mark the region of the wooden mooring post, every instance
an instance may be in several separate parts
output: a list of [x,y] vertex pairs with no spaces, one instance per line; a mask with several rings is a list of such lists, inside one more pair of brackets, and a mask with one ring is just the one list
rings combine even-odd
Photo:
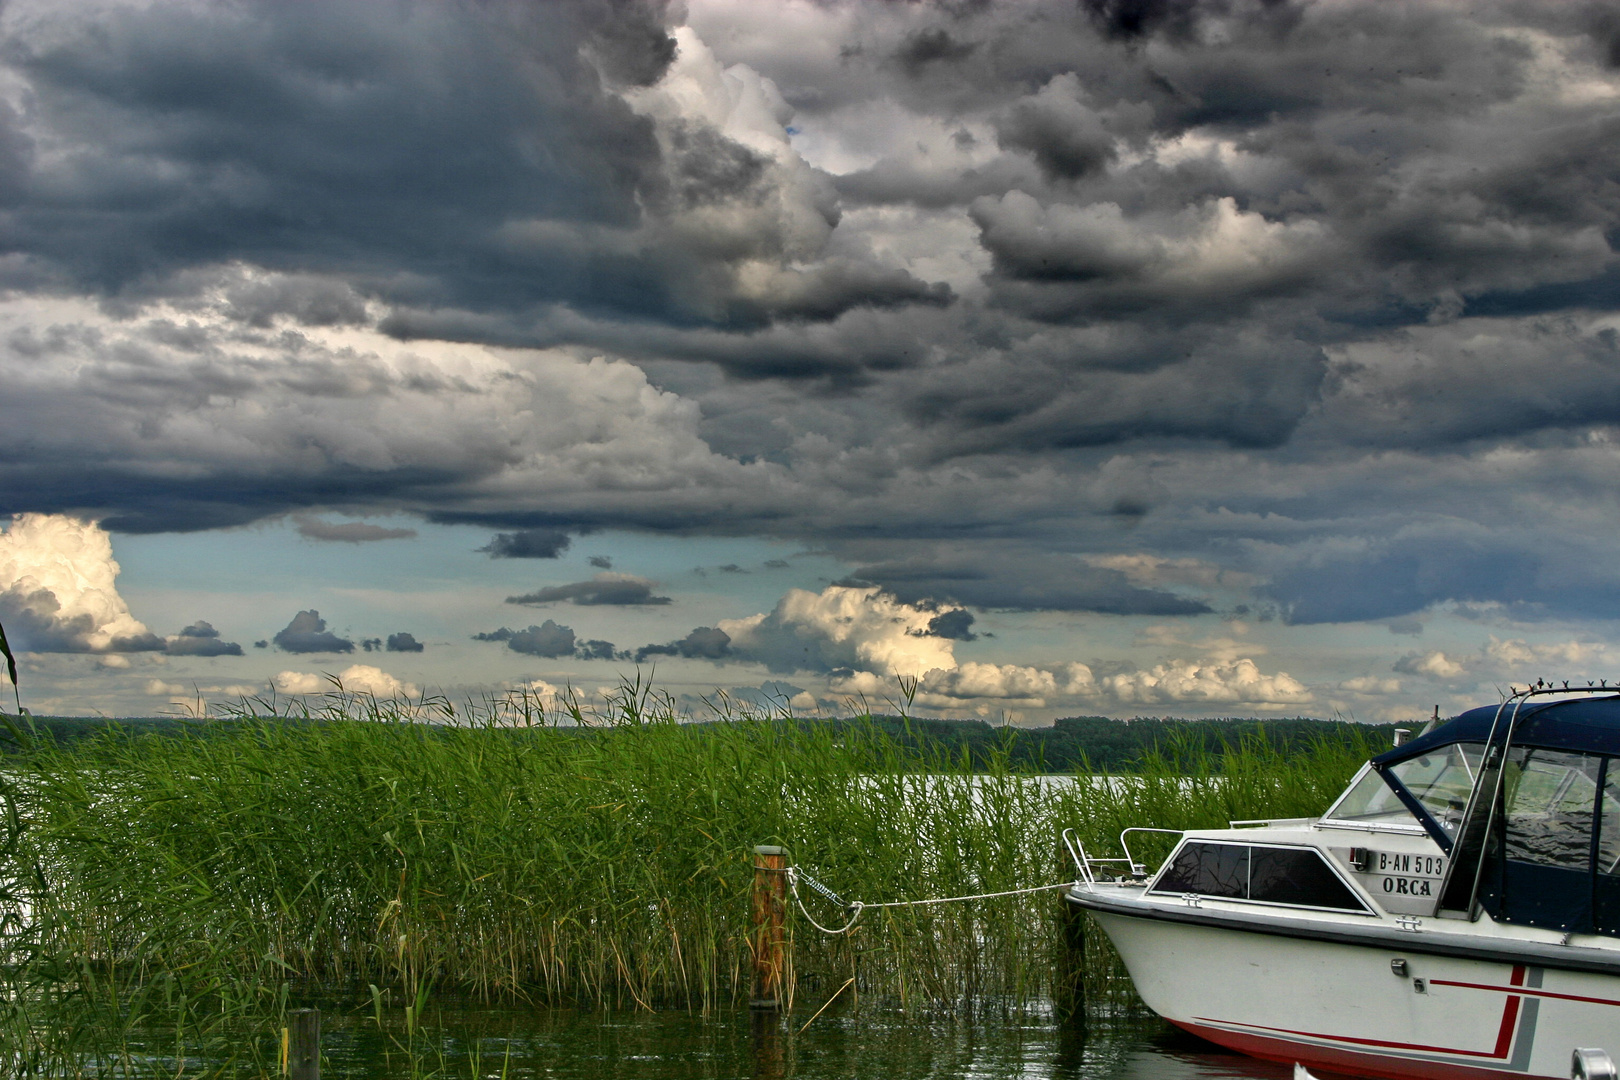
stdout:
[[750,1003],[752,1008],[778,1010],[783,1009],[791,995],[785,931],[787,900],[786,849],[771,844],[754,847],[755,871],[752,899],[753,957],[754,968],[753,991]]
[[291,1080],[320,1080],[320,1014],[318,1009],[295,1009],[288,1012],[289,1021],[286,1060],[287,1075]]

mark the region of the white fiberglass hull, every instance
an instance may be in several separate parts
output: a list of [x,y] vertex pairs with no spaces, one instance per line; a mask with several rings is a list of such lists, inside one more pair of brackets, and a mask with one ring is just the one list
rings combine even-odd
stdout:
[[[1620,1047],[1620,965],[1612,972],[1554,967],[1544,943],[1513,956],[1513,940],[1481,943],[1478,935],[1412,931],[1394,936],[1383,926],[1357,943],[1355,923],[1317,921],[1321,934],[1296,920],[1270,920],[1262,913],[1180,911],[1146,899],[1141,890],[1097,886],[1070,899],[1091,911],[1116,946],[1146,1004],[1162,1017],[1205,1038],[1255,1056],[1343,1072],[1393,1078],[1567,1077],[1574,1047]],[[1450,950],[1443,938],[1473,938]],[[1391,960],[1405,960],[1405,974],[1392,970]],[[1601,959],[1584,966],[1601,968],[1609,961]]]

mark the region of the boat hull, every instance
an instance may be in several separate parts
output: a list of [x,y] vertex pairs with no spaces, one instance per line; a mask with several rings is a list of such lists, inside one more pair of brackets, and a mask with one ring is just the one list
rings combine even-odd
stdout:
[[[1139,914],[1092,910],[1120,954],[1144,1002],[1163,1018],[1208,1040],[1257,1057],[1394,1080],[1484,1080],[1488,1077],[1566,1077],[1575,1046],[1613,1046],[1620,1038],[1620,976],[1558,969],[1529,958],[1523,964],[1442,954],[1430,938],[1409,951],[1394,943],[1358,944],[1156,918],[1149,909]],[[1391,960],[1405,960],[1405,975],[1392,971]]]

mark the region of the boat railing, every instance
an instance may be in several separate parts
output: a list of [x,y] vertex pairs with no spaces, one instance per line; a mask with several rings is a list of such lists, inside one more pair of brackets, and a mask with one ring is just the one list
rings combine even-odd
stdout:
[[1063,843],[1076,867],[1080,882],[1089,888],[1096,884],[1096,870],[1106,864],[1130,862],[1129,857],[1097,857],[1088,855],[1074,828],[1065,828],[1061,835]]
[[1096,874],[1101,868],[1113,864],[1124,864],[1128,877],[1134,881],[1144,881],[1149,875],[1145,866],[1134,857],[1130,850],[1127,837],[1132,833],[1152,832],[1182,836],[1183,830],[1147,827],[1131,827],[1121,831],[1120,846],[1124,853],[1123,857],[1099,857],[1088,854],[1075,829],[1065,828],[1061,835],[1062,842],[1077,869],[1080,882],[1088,886],[1096,884]]
[[1180,836],[1184,834],[1184,830],[1149,827],[1130,827],[1123,830],[1120,836],[1120,845],[1125,854],[1126,860],[1130,865],[1131,878],[1138,880],[1143,880],[1148,876],[1145,865],[1136,861],[1128,846],[1127,836],[1132,833],[1160,833]]

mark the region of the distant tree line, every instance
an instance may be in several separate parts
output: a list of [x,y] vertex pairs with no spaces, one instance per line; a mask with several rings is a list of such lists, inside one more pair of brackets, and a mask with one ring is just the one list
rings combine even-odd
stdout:
[[[1151,753],[1172,760],[1191,755],[1222,756],[1228,747],[1257,742],[1283,752],[1302,751],[1321,741],[1365,743],[1371,751],[1392,745],[1395,724],[1376,725],[1305,718],[1224,718],[1216,719],[1071,717],[1058,719],[1052,726],[1035,728],[994,725],[980,720],[926,719],[881,715],[852,719],[770,721],[777,723],[826,724],[844,728],[861,722],[874,724],[903,748],[925,762],[946,759],[983,770],[997,764],[1020,771],[1057,773],[1130,770]],[[176,718],[29,717],[35,731],[54,741],[69,741],[111,731],[133,738],[233,728],[242,721]],[[0,724],[0,752],[16,749],[15,737]],[[290,724],[320,723],[316,720],[287,719]],[[1421,724],[1402,724],[1417,733]]]
[[1396,726],[1420,731],[1421,723],[1376,725],[1305,718],[1230,718],[1210,719],[1150,718],[1116,719],[1098,716],[1060,718],[1050,727],[1031,728],[995,725],[977,720],[906,719],[885,715],[871,718],[900,744],[925,756],[945,754],[960,760],[965,754],[976,768],[984,768],[998,760],[1017,770],[1055,773],[1128,770],[1154,752],[1170,760],[1203,753],[1219,759],[1228,747],[1257,741],[1283,752],[1301,751],[1324,740],[1365,742],[1374,750],[1392,745]]

